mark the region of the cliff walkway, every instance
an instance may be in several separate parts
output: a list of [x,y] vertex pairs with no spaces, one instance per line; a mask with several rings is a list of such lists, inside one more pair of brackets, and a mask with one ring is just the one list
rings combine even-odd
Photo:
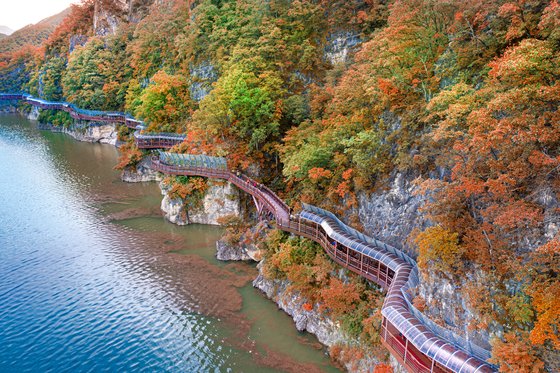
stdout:
[[44,110],[58,110],[68,112],[73,119],[103,123],[124,125],[131,129],[135,129],[134,135],[138,148],[145,149],[168,149],[184,141],[185,135],[173,133],[166,134],[160,133],[156,134],[146,133],[144,123],[123,112],[112,112],[82,109],[77,107],[73,104],[66,102],[56,102],[43,100],[24,93],[5,93],[0,95],[0,101],[19,101],[24,102]]
[[[490,352],[435,324],[413,306],[411,290],[419,284],[418,268],[415,261],[399,250],[349,227],[339,220],[334,214],[314,206],[303,204],[303,210],[294,216],[286,203],[267,187],[238,172],[229,171],[226,159],[201,155],[178,154],[160,151],[159,156],[153,157],[151,163],[153,169],[166,174],[174,175],[197,176],[227,180],[252,196],[260,217],[275,220],[277,228],[312,240],[320,244],[331,258],[340,265],[381,286],[387,293],[382,309],[383,317],[381,335],[382,342],[395,358],[410,372],[456,372],[461,373],[494,372],[497,368],[485,362],[490,356]],[[136,129],[135,136],[138,146],[144,148],[168,148],[183,141],[184,136],[172,134],[142,134],[143,124],[123,113],[81,110],[65,102],[49,102],[21,94],[0,94],[0,100],[19,100],[44,109],[67,111],[75,119],[121,124]]]
[[412,304],[412,297],[409,290],[418,285],[419,280],[417,267],[415,261],[397,249],[363,234],[345,225],[334,214],[314,206],[303,204],[303,209],[298,215],[292,215],[288,206],[273,192],[265,186],[239,173],[230,171],[224,158],[205,156],[160,152],[159,157],[152,158],[152,169],[167,174],[216,178],[229,181],[253,197],[260,216],[274,218],[277,228],[291,233],[308,238],[320,244],[335,262],[379,285],[388,292],[382,308],[383,321],[381,334],[383,343],[396,358],[411,372],[494,372],[494,368],[484,361],[489,358],[489,352],[436,325],[419,312]]

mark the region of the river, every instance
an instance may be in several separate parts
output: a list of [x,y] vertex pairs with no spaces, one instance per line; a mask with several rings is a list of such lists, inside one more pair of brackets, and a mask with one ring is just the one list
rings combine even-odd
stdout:
[[36,124],[16,115],[0,115],[0,372],[127,371],[172,372],[219,372],[336,371],[314,337],[296,331],[290,318],[250,285],[256,274],[255,266],[247,263],[223,263],[215,260],[215,243],[222,233],[221,228],[201,225],[178,227],[164,221],[159,210],[161,196],[156,183],[127,184],[120,181],[119,173],[111,169],[119,156],[113,146],[78,142],[66,135],[36,130]]

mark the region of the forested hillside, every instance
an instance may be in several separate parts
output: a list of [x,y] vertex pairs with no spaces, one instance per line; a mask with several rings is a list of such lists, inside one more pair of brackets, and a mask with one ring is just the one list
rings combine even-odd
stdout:
[[[297,210],[301,201],[315,204],[345,216],[352,225],[360,228],[357,193],[381,192],[397,172],[415,180],[416,191],[426,201],[421,212],[429,223],[402,239],[417,258],[423,276],[437,282],[440,277],[456,285],[465,302],[456,306],[469,309],[475,316],[470,328],[490,331],[494,363],[507,372],[557,371],[560,367],[560,280],[560,82],[560,3],[556,0],[332,0],[188,0],[133,1],[83,0],[46,39],[40,31],[23,44],[6,43],[18,33],[0,41],[0,91],[24,91],[51,100],[68,100],[85,109],[124,110],[147,122],[149,131],[187,133],[187,140],[174,150],[227,156],[232,167],[246,170],[270,185]],[[123,148],[122,166],[138,161],[142,153],[130,143]],[[63,122],[70,119],[45,115],[43,119]],[[311,269],[299,263],[298,274]],[[430,305],[419,296],[418,304]],[[358,327],[367,326],[367,316]],[[337,284],[342,293],[345,285]]]
[[47,18],[36,24],[27,26],[10,34],[0,38],[0,88],[3,92],[19,88],[28,81],[29,77],[28,72],[32,70],[31,63],[35,58],[39,58],[43,53],[42,45],[65,18],[70,13],[67,10]]

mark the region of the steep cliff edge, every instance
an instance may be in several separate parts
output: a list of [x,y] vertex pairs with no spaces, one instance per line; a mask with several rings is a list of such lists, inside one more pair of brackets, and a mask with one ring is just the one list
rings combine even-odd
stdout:
[[99,36],[114,35],[118,30],[120,25],[124,22],[131,22],[136,23],[146,15],[150,6],[155,0],[95,0],[94,5],[93,27],[95,34]]
[[[271,280],[266,278],[262,273],[263,262],[258,265],[259,271],[259,275],[253,282],[253,286],[261,291],[281,309],[293,318],[297,331],[306,331],[315,335],[320,342],[331,350],[331,357],[333,348],[336,350],[342,346],[352,346],[359,345],[359,342],[351,338],[344,334],[339,324],[319,311],[318,306],[308,310],[304,306],[308,301],[296,293],[291,292],[289,288],[291,284],[288,280]],[[364,355],[359,358],[346,362],[344,356],[332,356],[342,364],[347,371],[353,373],[360,373],[371,372],[372,368],[380,363],[376,358]]]

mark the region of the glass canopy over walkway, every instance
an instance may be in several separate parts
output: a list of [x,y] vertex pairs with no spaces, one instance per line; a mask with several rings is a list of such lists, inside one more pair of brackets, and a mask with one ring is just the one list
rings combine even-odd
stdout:
[[168,152],[159,151],[159,159],[162,163],[174,166],[189,168],[206,168],[225,171],[228,170],[226,158],[203,155],[199,155],[183,154]]
[[[419,283],[418,269],[415,261],[400,250],[355,230],[342,223],[335,215],[330,212],[308,204],[303,204],[301,218],[319,225],[327,236],[332,239],[331,244],[335,250],[349,257],[349,251],[353,252],[352,256],[360,258],[359,267],[347,260],[345,266],[367,277],[387,289],[388,293],[382,309],[383,327],[382,335],[384,343],[405,365],[414,363],[415,367],[412,371],[492,372],[494,367],[484,362],[490,358],[490,352],[436,324],[416,309],[412,303],[412,291]],[[371,268],[371,262],[377,264],[378,268]],[[335,258],[341,256],[335,253]],[[428,361],[422,357],[428,357]]]

